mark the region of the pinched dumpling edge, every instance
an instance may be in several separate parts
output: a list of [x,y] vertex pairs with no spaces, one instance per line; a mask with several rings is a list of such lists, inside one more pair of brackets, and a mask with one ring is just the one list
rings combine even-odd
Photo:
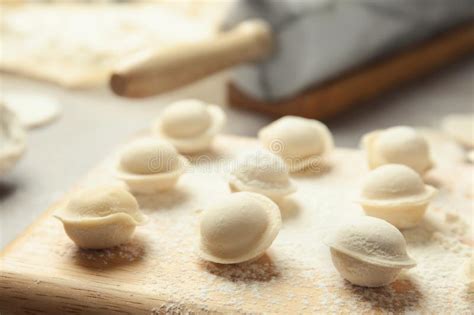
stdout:
[[[359,145],[361,149],[365,150],[367,161],[370,169],[373,169],[385,164],[393,164],[396,162],[390,162],[385,160],[381,163],[377,163],[375,155],[373,151],[373,143],[377,136],[381,133],[387,129],[377,129],[363,135]],[[426,172],[433,168],[434,164],[431,155],[428,158],[428,163],[423,170],[415,170],[416,172],[421,174]]]
[[[306,169],[312,165],[319,166],[322,161],[322,158],[326,157],[334,148],[334,140],[332,135],[329,129],[326,125],[321,122],[313,119],[310,123],[314,124],[321,132],[323,136],[324,146],[322,154],[311,155],[304,157],[298,158],[298,161],[290,160],[289,159],[281,156],[287,165],[288,169],[290,173],[295,173]],[[273,124],[270,124],[260,129],[258,133],[258,138],[265,148],[271,144],[264,143],[264,134],[269,132],[268,129]]]
[[335,250],[366,263],[378,266],[393,268],[412,268],[416,266],[416,261],[406,254],[406,256],[399,260],[393,259],[394,260],[383,259],[376,257],[372,257],[359,253],[350,250],[338,245],[333,235],[324,238],[323,241],[326,245]]
[[58,219],[64,224],[80,227],[99,227],[107,225],[116,224],[128,224],[136,226],[143,225],[148,222],[148,217],[139,211],[141,210],[136,211],[133,215],[129,213],[123,212],[112,213],[102,217],[93,216],[87,217],[77,217],[73,214],[69,213],[68,209],[65,207],[58,210],[53,216]]
[[269,183],[258,180],[252,180],[246,183],[246,182],[234,174],[230,174],[229,184],[231,188],[237,191],[246,191],[258,193],[266,196],[273,200],[277,200],[282,198],[295,192],[297,189],[293,181],[290,179],[283,185],[278,185],[275,183]]
[[[135,201],[132,202],[135,204],[136,208],[131,211],[116,211],[103,216],[99,215],[81,215],[68,209],[69,201],[57,210],[53,215],[55,217],[65,224],[80,226],[99,226],[109,224],[121,223],[135,225],[135,226],[147,223],[148,217],[140,211],[138,204],[133,196],[126,191],[122,191]],[[119,186],[111,186],[109,187],[122,190]]]
[[403,205],[410,206],[414,206],[421,205],[429,203],[432,198],[437,195],[437,189],[432,186],[424,184],[424,193],[409,196],[401,197],[385,199],[376,199],[366,198],[361,196],[358,200],[356,200],[359,204],[368,206],[384,208],[399,207]]
[[126,171],[121,166],[119,157],[112,165],[112,172],[114,177],[125,182],[133,192],[138,192],[147,193],[161,190],[165,190],[174,186],[182,174],[184,174],[190,163],[184,156],[178,154],[178,164],[176,168],[170,171],[150,174],[137,174]]
[[199,239],[198,253],[201,258],[207,261],[223,264],[234,264],[252,261],[262,256],[271,245],[277,236],[281,228],[282,222],[280,210],[277,204],[273,202],[270,198],[260,194],[252,192],[245,192],[263,205],[262,206],[268,216],[268,224],[266,229],[258,243],[245,254],[231,258],[224,258],[213,255],[207,250],[205,245],[200,236]]
[[290,163],[287,163],[288,169],[291,173],[295,173],[298,172],[303,171],[314,165],[318,169],[321,165],[323,156],[325,155],[313,155],[303,158],[302,158],[298,161],[294,161]]
[[206,104],[206,108],[211,116],[211,126],[202,133],[194,137],[181,137],[183,138],[172,137],[163,132],[162,133],[161,121],[161,117],[158,118],[152,129],[153,133],[167,140],[176,147],[177,150],[182,153],[193,153],[205,150],[209,148],[215,135],[217,135],[223,127],[226,121],[226,116],[223,110],[218,105]]

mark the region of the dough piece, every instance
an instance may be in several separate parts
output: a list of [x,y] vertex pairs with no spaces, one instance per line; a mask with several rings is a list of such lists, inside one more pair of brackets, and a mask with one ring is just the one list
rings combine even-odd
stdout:
[[11,169],[22,156],[24,154],[26,147],[26,135],[24,130],[15,114],[7,108],[4,104],[0,102],[0,176]]
[[139,193],[150,194],[169,189],[175,186],[179,178],[185,171],[189,163],[187,159],[179,154],[171,144],[163,140],[155,138],[144,138],[129,145],[120,155],[119,159],[115,165],[113,170],[116,177],[125,182],[133,193]]
[[297,172],[320,162],[322,157],[331,151],[333,147],[333,138],[328,128],[322,123],[316,120],[303,118],[294,116],[285,116],[263,128],[258,132],[258,137],[263,146],[275,154],[281,156],[289,168],[290,172]]
[[403,164],[413,169],[421,175],[422,175],[432,167],[432,160],[430,154],[430,149],[427,140],[420,135],[414,128],[403,126],[397,126],[382,130],[377,130],[364,135],[362,139],[362,146],[366,151],[369,168],[373,169],[384,164]]
[[226,120],[225,114],[221,108],[215,105],[207,104],[198,100],[189,99],[176,102],[168,106],[163,112],[154,125],[153,129],[156,134],[171,142],[177,149],[180,153],[194,153],[208,150],[210,147],[215,136],[222,128]]
[[268,197],[278,203],[288,195],[296,191],[296,187],[289,177],[288,169],[285,163],[280,157],[265,150],[260,149],[242,154],[236,161],[236,165],[231,174],[229,184],[232,190],[237,191],[247,191],[259,193]]
[[[0,66],[2,70],[54,82],[64,86],[78,88],[102,86],[106,84],[115,64],[132,54],[150,49],[164,49],[171,46],[210,38],[217,33],[220,19],[226,11],[227,1],[202,1],[198,0],[182,1],[107,1],[18,1],[13,5],[8,1],[0,1],[2,22],[0,36],[2,40],[2,56],[0,60]],[[169,32],[171,24],[173,31]]]
[[276,237],[281,227],[281,218],[280,211],[277,205],[268,198],[260,194],[248,192],[238,192],[230,195],[212,204],[209,208],[204,211],[200,225],[200,254],[203,259],[216,263],[227,264],[239,263],[256,259],[263,255]]
[[365,179],[362,188],[360,202],[367,215],[383,219],[401,229],[415,227],[421,220],[431,199],[433,198],[437,191],[433,186],[425,185],[419,174],[412,169],[404,165],[398,164],[387,164],[377,168],[369,173]]
[[61,115],[61,108],[57,100],[50,97],[31,94],[9,93],[5,95],[5,105],[11,110],[17,114],[22,125],[26,128],[30,129],[46,125],[53,121]]
[[441,125],[443,130],[447,133],[457,141],[464,146],[468,148],[474,148],[474,114],[453,114],[445,117],[442,121]]
[[406,242],[402,234],[392,225],[383,220],[366,216],[357,219],[338,228],[336,232],[324,241],[330,248],[332,260],[334,265],[341,275],[352,284],[367,287],[377,287],[387,285],[394,281],[400,271],[404,268],[413,268],[417,263],[407,255],[406,248]]
[[55,217],[61,221],[67,234],[76,245],[82,248],[97,249],[110,248],[127,242],[131,237],[137,225],[141,225],[147,223],[147,217],[140,211],[136,199],[128,192],[121,188],[113,186],[102,186],[100,187],[85,189],[73,195],[65,207],[58,211]]

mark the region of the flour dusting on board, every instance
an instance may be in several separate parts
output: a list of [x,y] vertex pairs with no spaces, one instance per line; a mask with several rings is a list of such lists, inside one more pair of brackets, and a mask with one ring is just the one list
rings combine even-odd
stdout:
[[[394,283],[386,287],[372,289],[354,286],[343,280],[332,265],[329,250],[321,239],[339,224],[364,214],[362,210],[355,202],[363,175],[368,172],[362,152],[338,149],[329,157],[330,164],[319,173],[300,173],[292,176],[298,189],[281,207],[283,223],[280,233],[266,254],[257,261],[235,265],[220,265],[202,261],[197,255],[199,221],[203,209],[218,197],[229,193],[228,178],[232,158],[239,152],[256,146],[256,142],[233,140],[231,149],[225,139],[219,138],[217,151],[208,159],[192,159],[193,166],[188,173],[184,174],[174,189],[166,193],[138,196],[137,199],[144,213],[150,217],[150,222],[138,231],[131,243],[103,251],[85,251],[76,249],[54,222],[48,223],[45,228],[57,229],[59,242],[54,248],[56,254],[88,268],[93,267],[107,273],[110,264],[120,263],[128,273],[133,272],[136,280],[132,285],[140,287],[141,292],[169,302],[155,305],[150,311],[155,314],[171,313],[182,314],[198,310],[208,311],[304,313],[372,312],[395,313],[417,312],[445,314],[470,314],[473,310],[473,294],[468,292],[464,273],[460,271],[472,252],[472,199],[465,194],[472,186],[472,166],[460,165],[444,169],[434,169],[430,175],[440,192],[428,209],[425,217],[418,227],[402,231],[408,243],[408,254],[418,262],[417,267],[403,272]],[[83,185],[90,186],[113,181],[112,176],[97,171],[95,176],[90,176]],[[114,271],[113,281],[123,271]],[[454,180],[453,169],[458,179]]]

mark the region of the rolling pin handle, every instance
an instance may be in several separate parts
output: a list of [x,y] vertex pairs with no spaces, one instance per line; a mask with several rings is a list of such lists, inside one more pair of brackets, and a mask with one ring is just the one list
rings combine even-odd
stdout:
[[109,83],[112,90],[118,95],[128,97],[144,97],[164,93],[195,81],[217,72],[242,63],[256,61],[268,56],[272,49],[272,39],[271,30],[268,24],[260,20],[250,20],[242,23],[232,30],[218,35],[214,38],[200,42],[184,44],[165,49],[140,52],[121,62],[112,72]]

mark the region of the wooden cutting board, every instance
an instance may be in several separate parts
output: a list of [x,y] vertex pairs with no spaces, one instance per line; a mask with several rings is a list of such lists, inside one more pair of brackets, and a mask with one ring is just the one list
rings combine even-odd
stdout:
[[[363,214],[361,208],[353,201],[357,195],[360,179],[367,171],[363,153],[357,150],[336,149],[326,162],[312,166],[310,170],[293,176],[299,190],[281,208],[283,220],[282,230],[266,255],[254,263],[235,265],[219,265],[201,261],[195,251],[198,238],[197,229],[201,210],[217,196],[230,193],[226,179],[236,153],[259,146],[255,139],[221,136],[216,141],[212,152],[191,158],[192,166],[172,191],[154,196],[141,196],[137,198],[142,209],[151,219],[147,225],[138,228],[130,244],[107,250],[80,250],[67,238],[60,223],[50,215],[66,203],[67,195],[55,203],[16,240],[4,249],[0,257],[0,314],[140,314],[225,313],[280,313],[285,314],[308,313],[394,313],[411,312],[468,314],[472,305],[472,295],[468,294],[460,268],[471,252],[472,191],[473,167],[448,154],[440,160],[440,166],[429,174],[428,180],[439,187],[440,191],[420,227],[404,232],[411,254],[418,262],[418,266],[401,275],[397,281],[385,288],[370,289],[353,286],[341,279],[331,264],[329,252],[321,240],[335,224]],[[84,177],[73,191],[83,187],[116,182],[110,175],[110,166],[116,152]],[[449,151],[436,149],[435,155]]]

